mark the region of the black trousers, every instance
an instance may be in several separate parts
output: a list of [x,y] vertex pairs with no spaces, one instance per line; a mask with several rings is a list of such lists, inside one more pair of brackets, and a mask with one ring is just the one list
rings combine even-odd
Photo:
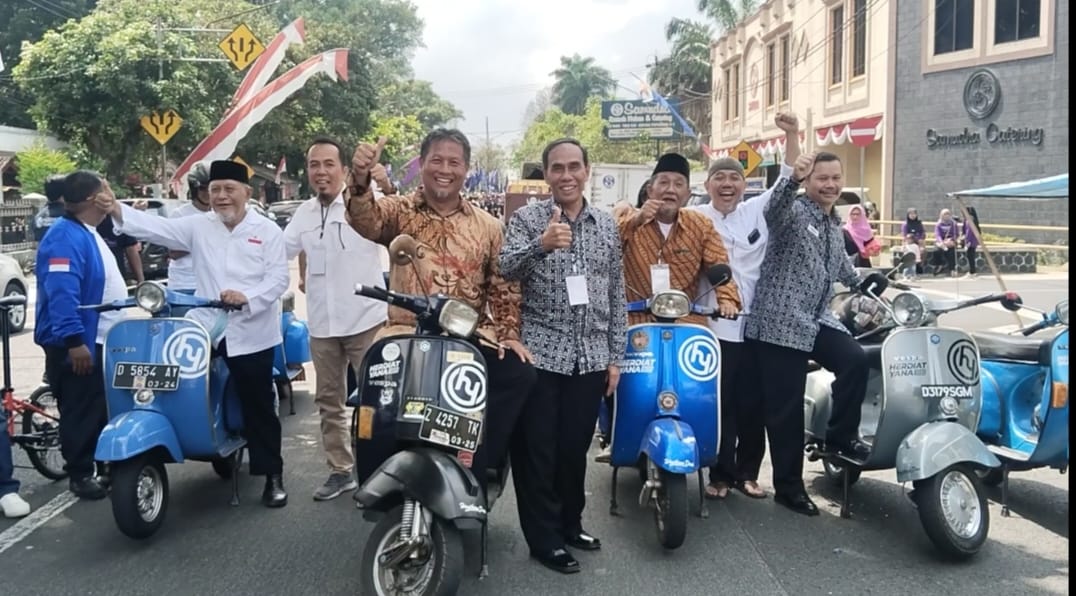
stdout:
[[600,403],[606,386],[606,372],[566,375],[539,370],[537,382],[526,403],[511,446],[513,476],[522,531],[532,552],[544,552],[563,547],[565,536],[582,531],[582,513],[585,507],[585,485],[587,454],[593,436]]
[[503,360],[499,358],[496,350],[480,344],[479,348],[486,361],[488,381],[487,404],[484,428],[485,435],[474,457],[471,469],[482,486],[486,486],[486,469],[497,468],[507,460],[509,444],[518,419],[537,376],[535,368],[529,363],[523,361],[513,352],[506,350]]
[[956,246],[943,249],[937,248],[933,251],[934,257],[934,274],[944,273],[949,274],[957,270]]
[[59,410],[61,421],[59,434],[62,454],[65,460],[65,470],[74,481],[94,475],[94,455],[98,439],[108,419],[104,380],[102,350],[99,344],[95,349],[93,369],[89,375],[76,375],[72,368],[67,349],[62,347],[46,347],[46,375]]
[[826,441],[837,443],[857,438],[861,412],[869,372],[864,351],[851,336],[823,325],[816,336],[811,353],[752,339],[745,342],[753,352],[759,367],[758,379],[764,406],[764,416],[773,468],[773,481],[776,494],[790,494],[804,492],[803,475],[804,401],[807,360],[812,359],[837,376],[832,385],[832,408],[827,430]]
[[721,380],[721,437],[718,461],[710,470],[710,482],[736,483],[742,481],[757,481],[765,449],[763,403],[758,393],[758,371],[753,353],[744,343],[720,340],[722,361]]
[[273,348],[238,356],[228,356],[226,340],[221,340],[218,351],[224,358],[230,374],[230,383],[238,394],[243,418],[243,435],[247,442],[247,448],[250,458],[250,474],[254,476],[283,474],[281,423],[274,409],[273,389]]
[[977,247],[968,245],[966,249],[966,256],[968,263],[968,270],[970,274],[975,275],[977,272],[976,260],[977,256]]

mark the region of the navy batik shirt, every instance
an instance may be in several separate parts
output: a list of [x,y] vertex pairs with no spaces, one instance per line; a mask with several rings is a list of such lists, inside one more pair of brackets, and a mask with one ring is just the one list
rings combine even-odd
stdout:
[[839,281],[852,289],[859,284],[859,278],[845,253],[840,217],[833,210],[828,215],[814,202],[805,196],[796,196],[800,183],[787,179],[778,186],[765,210],[765,217],[770,233],[769,241],[750,315],[746,319],[745,337],[806,352],[812,352],[816,335],[822,325],[848,333],[828,307],[833,294],[832,284]]

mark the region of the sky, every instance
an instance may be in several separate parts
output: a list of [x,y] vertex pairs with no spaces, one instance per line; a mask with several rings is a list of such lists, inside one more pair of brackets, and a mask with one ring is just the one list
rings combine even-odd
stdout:
[[559,58],[577,53],[595,58],[597,64],[610,70],[623,87],[617,89],[619,98],[637,98],[639,83],[631,74],[646,78],[647,64],[653,61],[654,55],[667,56],[669,47],[664,37],[665,24],[673,17],[703,19],[695,10],[696,0],[539,0],[531,3],[512,0],[412,0],[425,23],[423,48],[418,49],[412,62],[416,78],[431,81],[434,90],[465,113],[456,125],[476,143],[484,138],[487,117],[491,141],[507,147],[522,136],[524,112],[539,90],[553,85],[552,72],[560,66]]

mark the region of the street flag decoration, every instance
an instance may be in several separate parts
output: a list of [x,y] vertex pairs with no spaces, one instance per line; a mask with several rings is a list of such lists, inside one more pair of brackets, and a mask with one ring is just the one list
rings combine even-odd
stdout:
[[669,111],[681,127],[684,135],[692,138],[699,139],[693,128],[670,103],[647,83],[639,78],[641,85],[639,95],[643,102],[648,103],[656,103]]
[[400,186],[406,187],[418,176],[420,169],[420,156],[417,155],[403,165],[404,174],[400,182]]
[[282,156],[277,168],[275,176],[275,184],[279,186],[281,184],[283,175],[286,170],[286,157]]
[[233,99],[233,104],[216,127],[187,157],[177,169],[171,181],[172,190],[178,195],[182,193],[185,176],[197,162],[204,160],[218,160],[229,159],[241,139],[273,109],[299,90],[316,74],[325,73],[332,81],[348,79],[348,50],[344,48],[330,50],[314,56],[289,70],[274,80],[269,80],[276,68],[281,64],[287,47],[293,43],[302,43],[305,37],[302,19],[298,19],[278,34],[250,68]]

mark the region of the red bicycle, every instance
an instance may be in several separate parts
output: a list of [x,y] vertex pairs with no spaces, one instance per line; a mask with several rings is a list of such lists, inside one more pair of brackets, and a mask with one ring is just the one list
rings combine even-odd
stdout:
[[[25,306],[27,299],[21,295],[13,295],[0,298],[0,333],[3,350],[3,384],[1,406],[5,415],[7,432],[13,445],[18,445],[25,451],[32,467],[48,479],[59,480],[68,477],[64,467],[65,462],[61,453],[59,431],[60,417],[58,405],[49,385],[45,382],[35,390],[27,400],[15,397],[11,379],[10,335],[8,311],[14,306]],[[21,421],[20,432],[16,432],[16,422]]]

